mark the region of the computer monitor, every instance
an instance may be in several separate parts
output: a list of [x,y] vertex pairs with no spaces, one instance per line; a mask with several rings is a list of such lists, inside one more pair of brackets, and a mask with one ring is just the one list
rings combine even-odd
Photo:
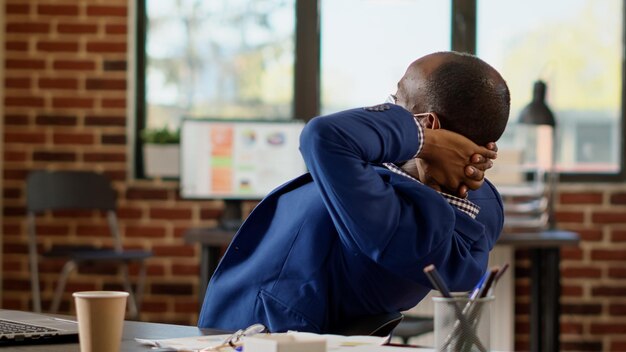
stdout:
[[262,198],[279,185],[306,172],[306,168],[299,150],[299,135],[305,123],[301,121],[276,121],[205,119],[189,119],[182,120],[181,133],[181,161],[180,194],[183,199],[248,199],[253,200]]

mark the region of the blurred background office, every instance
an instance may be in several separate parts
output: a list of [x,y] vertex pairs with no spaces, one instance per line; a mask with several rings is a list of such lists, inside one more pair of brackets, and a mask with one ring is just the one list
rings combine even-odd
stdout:
[[[193,227],[216,227],[225,210],[222,198],[183,199],[177,173],[146,173],[144,146],[158,139],[148,139],[149,131],[168,129],[174,132],[185,118],[304,121],[323,113],[383,102],[412,60],[433,51],[452,50],[474,53],[497,68],[508,82],[513,97],[510,124],[498,147],[525,149],[528,144],[517,121],[521,110],[532,100],[533,85],[538,79],[546,83],[546,99],[556,119],[555,168],[559,174],[553,209],[556,226],[581,234],[580,245],[561,250],[561,350],[566,351],[626,350],[626,183],[624,103],[624,0],[259,0],[3,0],[1,9],[2,109],[1,139],[2,231],[1,308],[31,310],[26,217],[26,176],[33,170],[88,170],[106,174],[117,192],[119,227],[125,247],[151,251],[140,315],[141,320],[195,324],[198,316],[200,247],[182,240],[184,232]],[[103,233],[106,222],[97,214],[76,218],[74,213],[57,212],[43,216],[37,229],[44,246],[55,240],[69,244],[96,241],[109,246]],[[517,350],[529,349],[530,255],[523,249],[514,253],[514,345]],[[121,287],[107,270],[92,268],[80,272],[68,281],[60,311],[71,312],[71,291]],[[44,308],[49,306],[61,264],[53,260],[39,270]],[[244,217],[258,200],[243,200]],[[139,267],[130,265],[131,276],[138,276]],[[177,143],[175,132],[169,142]]]

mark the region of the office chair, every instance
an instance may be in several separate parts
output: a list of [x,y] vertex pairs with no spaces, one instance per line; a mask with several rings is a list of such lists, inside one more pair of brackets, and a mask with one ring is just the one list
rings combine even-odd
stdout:
[[332,329],[328,333],[347,336],[354,335],[360,335],[384,337],[390,336],[394,329],[403,319],[403,314],[396,312],[386,313],[377,315],[364,317],[343,324]]
[[409,339],[415,337],[434,331],[434,320],[432,316],[405,315],[404,318],[393,331],[393,336],[401,338],[405,345],[409,343]]
[[[73,245],[53,246],[42,253],[42,257],[66,259],[56,286],[50,311],[54,314],[58,310],[67,280],[72,271],[82,264],[115,263],[122,271],[124,289],[129,292],[128,306],[130,317],[138,318],[146,272],[145,259],[152,256],[151,252],[139,250],[123,250],[116,215],[116,194],[109,181],[105,176],[93,172],[83,171],[32,171],[27,178],[27,213],[28,241],[33,307],[36,312],[41,312],[41,300],[39,284],[39,275],[36,224],[36,215],[50,211],[61,210],[96,210],[106,212],[108,225],[112,237],[113,249],[101,248],[89,245],[71,246]],[[139,262],[140,268],[135,293],[132,289],[127,265],[132,262]]]

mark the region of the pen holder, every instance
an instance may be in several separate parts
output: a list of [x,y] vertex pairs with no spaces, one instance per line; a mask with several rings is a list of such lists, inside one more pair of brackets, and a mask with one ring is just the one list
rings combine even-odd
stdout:
[[434,327],[435,351],[458,352],[486,352],[490,350],[490,327],[491,308],[494,296],[479,299],[471,300],[467,297],[459,297],[450,298],[438,297],[433,297],[434,305]]

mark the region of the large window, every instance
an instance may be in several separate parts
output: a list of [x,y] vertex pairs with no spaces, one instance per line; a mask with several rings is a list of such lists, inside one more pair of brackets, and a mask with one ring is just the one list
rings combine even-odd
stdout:
[[624,49],[622,36],[623,0],[529,0],[521,2],[514,0],[479,0],[477,11],[477,54],[497,68],[507,80],[512,96],[511,124],[508,129],[508,135],[501,144],[520,139],[511,137],[516,132],[515,123],[521,109],[531,101],[533,82],[539,78],[548,84],[547,102],[553,111],[557,122],[557,168],[563,173],[616,173],[620,171],[622,154],[622,53]]
[[450,2],[438,0],[389,1],[355,0],[321,0],[321,112],[326,113],[359,106],[370,105],[382,102],[388,94],[395,92],[397,83],[413,60],[432,52],[450,50],[451,27],[450,22]]
[[145,2],[147,18],[145,77],[146,123],[147,128],[177,127],[183,117],[286,119],[292,117],[294,45],[295,0],[240,0],[218,1],[192,0],[154,0]]
[[[391,92],[411,61],[429,52],[449,49],[475,53],[498,69],[510,85],[512,96],[511,126],[499,144],[504,148],[513,138],[520,109],[530,101],[534,81],[542,78],[548,85],[547,101],[557,117],[559,137],[558,167],[566,174],[564,180],[616,180],[624,178],[623,75],[623,0],[453,0],[232,0],[215,1],[193,0],[138,0],[140,27],[138,61],[138,128],[170,126],[176,128],[182,116],[264,119],[307,119],[317,114],[381,102]],[[137,166],[141,163],[141,151],[138,147]]]

